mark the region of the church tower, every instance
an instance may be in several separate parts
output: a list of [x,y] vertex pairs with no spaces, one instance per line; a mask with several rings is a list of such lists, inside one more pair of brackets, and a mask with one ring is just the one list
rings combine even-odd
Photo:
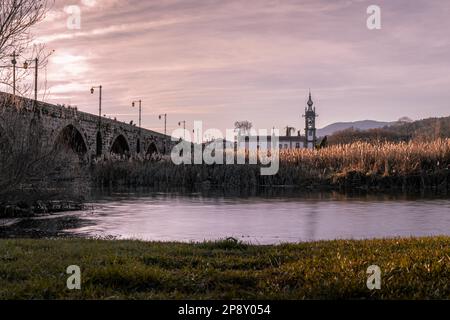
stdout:
[[316,126],[315,124],[317,115],[315,109],[313,101],[312,102],[311,92],[309,92],[309,99],[307,103],[308,108],[305,108],[305,113],[303,116],[305,119],[305,148],[312,149],[314,149],[316,145],[317,141],[316,130]]

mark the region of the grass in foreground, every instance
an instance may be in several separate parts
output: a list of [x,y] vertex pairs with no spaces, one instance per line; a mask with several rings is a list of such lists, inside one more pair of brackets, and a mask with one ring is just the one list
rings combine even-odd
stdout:
[[[450,238],[436,237],[437,238],[322,242],[268,246],[253,246],[230,241],[210,242],[195,244],[167,243],[151,243],[132,241],[80,240],[0,240],[0,299],[233,299],[360,299],[413,299],[426,298],[433,299],[450,298]],[[69,291],[66,287],[67,276],[66,268],[70,265],[79,265],[82,271],[82,290]],[[368,267],[374,264],[382,269],[382,288],[378,291],[369,291],[366,286]]]

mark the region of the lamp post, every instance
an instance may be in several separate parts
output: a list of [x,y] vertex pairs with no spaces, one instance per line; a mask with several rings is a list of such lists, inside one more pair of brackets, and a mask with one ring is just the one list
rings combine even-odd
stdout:
[[192,129],[194,130],[192,130],[193,136],[196,132],[196,142],[197,144],[201,144],[203,143],[203,139],[200,139],[199,130]]
[[24,63],[23,67],[26,71],[28,69],[29,65],[30,62],[34,62],[35,66],[35,70],[34,89],[34,99],[36,104],[37,104],[37,100],[38,84],[38,68],[39,62],[38,58],[36,58],[32,60],[26,60]]
[[159,117],[160,121],[161,120],[163,116],[164,118],[164,135],[167,135],[167,114],[163,114],[159,115]]
[[90,91],[92,95],[93,93],[94,95],[95,89],[99,89],[99,126],[101,122],[101,115],[102,99],[102,87],[101,85],[99,86],[93,86]]
[[[39,62],[38,58],[25,60],[23,66],[24,67],[20,67],[16,66],[18,62],[16,58],[20,56],[15,52],[11,55],[12,59],[11,62],[12,66],[13,70],[13,95],[15,99],[16,93],[16,69],[19,68],[26,70],[28,69],[31,63],[35,63],[34,87],[34,99],[36,104],[37,102],[38,72]],[[6,68],[11,67],[11,66],[0,66],[0,68]]]
[[185,120],[178,122],[178,124],[180,127],[182,123],[183,125],[183,130],[184,128],[183,135],[183,139],[185,140],[186,122]]
[[132,103],[132,107],[135,107],[136,103],[139,103],[139,133],[141,130],[141,114],[142,104],[142,100],[137,100],[139,101],[133,101]]
[[15,98],[16,94],[16,67],[17,61],[16,59],[18,56],[15,51],[14,51],[12,55],[11,54],[12,59],[11,62],[13,66],[13,95]]
[[4,65],[0,66],[0,68],[8,68],[12,67],[13,69],[13,86],[12,84],[13,90],[13,95],[15,99],[16,93],[16,69],[17,59],[15,59],[19,56],[15,51],[9,56],[12,58],[11,63],[13,65]]

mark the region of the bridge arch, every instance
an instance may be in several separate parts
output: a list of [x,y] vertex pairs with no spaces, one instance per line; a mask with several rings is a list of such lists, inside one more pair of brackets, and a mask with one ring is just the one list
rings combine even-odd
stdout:
[[10,152],[12,148],[12,145],[10,139],[7,134],[7,133],[1,125],[0,126],[0,152],[3,154]]
[[139,154],[140,154],[141,150],[141,143],[140,138],[137,138],[136,147],[136,153]]
[[55,141],[55,149],[60,149],[64,148],[69,149],[80,155],[85,155],[88,151],[87,144],[83,136],[78,128],[72,124],[69,124],[62,129],[58,135]]
[[121,155],[129,154],[130,150],[129,144],[127,140],[123,134],[119,134],[113,141],[110,151],[112,154],[116,154]]
[[159,152],[155,143],[156,142],[150,142],[150,143],[147,149],[146,154],[151,156],[152,155],[158,154]]
[[96,155],[97,157],[102,155],[103,151],[103,142],[102,135],[100,131],[98,131],[96,135]]

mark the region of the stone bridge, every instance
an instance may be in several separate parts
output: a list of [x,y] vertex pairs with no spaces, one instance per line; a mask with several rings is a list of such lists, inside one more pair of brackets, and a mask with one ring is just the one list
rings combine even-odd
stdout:
[[0,120],[0,134],[14,116],[20,115],[22,123],[39,120],[40,126],[39,139],[45,139],[46,145],[58,147],[63,145],[70,148],[81,156],[90,161],[98,157],[107,158],[112,154],[128,156],[142,155],[146,156],[169,153],[174,143],[169,136],[133,125],[115,120],[79,111],[75,108],[54,105],[23,98],[0,92],[1,115]]

